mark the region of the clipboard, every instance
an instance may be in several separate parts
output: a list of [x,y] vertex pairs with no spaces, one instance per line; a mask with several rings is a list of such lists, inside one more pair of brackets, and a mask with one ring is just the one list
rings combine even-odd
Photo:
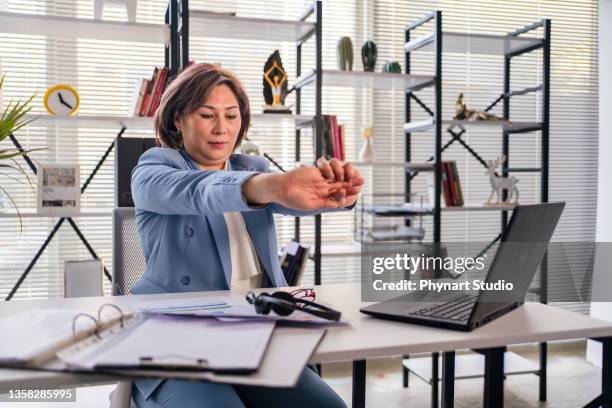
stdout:
[[[138,326],[145,317],[131,313],[123,313],[102,323],[93,316],[86,317],[82,314],[66,310],[73,315],[73,322],[84,324],[89,321],[97,323],[83,332],[77,329],[69,345],[65,347],[54,346],[54,351],[46,349],[45,354],[27,362],[0,360],[0,367],[32,371],[47,372],[89,374],[95,376],[108,375],[112,378],[132,379],[145,377],[152,378],[201,380],[219,383],[239,384],[270,387],[290,387],[294,386],[325,335],[326,329],[318,327],[279,327],[274,330],[257,370],[196,370],[183,367],[169,367],[157,368],[152,365],[139,368],[100,368],[90,369],[72,366],[60,359],[58,355],[73,355],[77,348],[103,345],[103,339],[111,338],[132,328]],[[191,318],[199,321],[215,319],[201,319]],[[109,308],[104,304],[103,308]]]
[[[224,322],[213,319],[203,319],[183,316],[143,315],[123,312],[118,306],[109,303],[101,306],[96,317],[91,314],[66,310],[34,311],[28,314],[14,316],[0,321],[0,329],[11,325],[12,330],[0,340],[0,346],[5,346],[6,350],[0,350],[0,367],[11,368],[39,368],[56,358],[64,363],[63,370],[99,372],[106,369],[139,369],[205,371],[240,373],[249,373],[257,370],[265,353],[275,325],[273,321],[254,321]],[[117,316],[102,321],[102,312],[108,308],[113,308]],[[24,318],[32,318],[32,322],[24,324]],[[38,313],[41,318],[33,319]]]
[[271,321],[254,320],[235,322],[222,322],[215,319],[205,319],[181,316],[154,315],[130,320],[119,333],[113,333],[113,329],[103,332],[96,338],[88,338],[61,351],[56,356],[71,368],[99,371],[113,369],[129,370],[136,369],[195,371],[246,374],[256,371],[260,366],[276,324]]

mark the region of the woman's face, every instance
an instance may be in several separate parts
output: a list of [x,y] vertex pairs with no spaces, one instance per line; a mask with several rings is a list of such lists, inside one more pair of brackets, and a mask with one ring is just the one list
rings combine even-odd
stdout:
[[183,141],[185,150],[198,164],[201,169],[223,169],[226,161],[232,152],[236,143],[241,126],[241,119],[238,101],[235,95],[227,85],[219,85],[213,89],[208,98],[200,107],[190,114],[179,117],[175,124],[182,134]]

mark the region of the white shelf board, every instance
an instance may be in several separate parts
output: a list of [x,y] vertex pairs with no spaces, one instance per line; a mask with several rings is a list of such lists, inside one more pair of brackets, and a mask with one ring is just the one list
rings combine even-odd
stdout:
[[[443,128],[447,129],[455,127],[462,127],[466,128],[471,127],[485,129],[499,129],[512,132],[516,132],[521,129],[540,127],[542,123],[536,122],[521,122],[498,120],[499,121],[491,120],[472,121],[464,120],[443,120],[442,123]],[[407,132],[421,132],[429,130],[434,126],[433,118],[428,120],[416,121],[404,125],[404,130]]]
[[[122,127],[133,130],[154,130],[153,117],[134,117],[110,116],[80,115],[67,116],[40,114],[42,115],[29,114],[25,116],[26,120],[37,118],[27,126],[34,127],[41,127],[52,126],[76,128],[105,128],[119,129]],[[257,113],[252,115],[252,122],[257,123],[261,122],[266,123],[286,121],[294,121],[296,125],[311,121],[314,117],[306,115],[276,114],[271,114]]]
[[29,14],[6,12],[0,12],[0,32],[9,34],[32,35],[44,36],[57,38],[126,41],[168,44],[169,40],[169,29],[167,25],[163,24],[134,23],[55,16],[36,14]]
[[214,37],[232,39],[237,39],[280,42],[281,41],[289,41],[296,42],[315,28],[315,24],[307,22],[234,16],[228,14],[211,12],[200,10],[189,10],[189,27],[190,35],[194,37]]
[[462,212],[485,211],[511,211],[517,206],[513,204],[501,205],[487,205],[474,203],[472,204],[467,204],[463,206],[448,206],[440,208],[442,211],[455,212]]
[[274,113],[252,113],[251,116],[252,122],[257,123],[266,123],[275,122],[290,121],[294,121],[295,126],[300,126],[314,120],[314,116],[306,115],[302,115]]
[[[452,32],[444,32],[442,39],[443,52],[460,53],[468,53],[490,55],[504,55],[508,52],[540,43],[542,40],[538,38],[522,37],[512,37],[504,35],[471,34]],[[428,34],[417,38],[407,43],[405,48],[409,49],[423,43],[429,43],[419,49],[433,51],[432,34]]]
[[398,167],[403,168],[414,171],[433,171],[433,164],[425,163],[403,162],[368,162],[350,161],[353,165],[361,167]]
[[[86,208],[81,210],[80,214],[70,215],[71,218],[94,217],[103,217],[112,216],[113,212],[112,208]],[[61,218],[62,216],[37,213],[37,209],[28,208],[20,209],[20,214],[22,218]],[[17,212],[13,207],[8,209],[0,210],[0,218],[18,218]]]
[[40,115],[27,114],[25,119],[37,118],[27,127],[41,127],[52,126],[76,128],[110,128],[119,130],[122,126],[128,129],[145,130],[153,130],[153,117],[127,117],[115,116],[77,115],[68,116],[54,115],[48,115],[44,114]]
[[[435,77],[427,75],[421,75],[390,73],[355,71],[323,70],[322,75],[323,86],[338,87],[351,87],[381,89],[398,89],[417,88],[425,86],[433,81]],[[300,88],[311,83],[314,84],[316,80],[316,74],[314,70],[297,78],[294,84],[295,88]]]
[[[455,379],[467,379],[480,378],[484,376],[484,356],[480,354],[457,354],[455,358]],[[508,351],[504,353],[504,373],[508,375],[531,374],[537,372],[539,369],[538,365],[513,352]],[[409,358],[403,360],[403,365],[414,374],[431,385],[432,383],[432,359],[429,357],[419,357],[417,358]],[[442,359],[439,359],[439,373],[442,373]]]

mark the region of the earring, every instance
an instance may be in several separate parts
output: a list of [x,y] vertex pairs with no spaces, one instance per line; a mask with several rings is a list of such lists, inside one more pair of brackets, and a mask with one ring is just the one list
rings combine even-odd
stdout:
[[179,130],[178,128],[176,133],[178,141],[180,148],[183,148],[184,146],[182,134],[180,128]]

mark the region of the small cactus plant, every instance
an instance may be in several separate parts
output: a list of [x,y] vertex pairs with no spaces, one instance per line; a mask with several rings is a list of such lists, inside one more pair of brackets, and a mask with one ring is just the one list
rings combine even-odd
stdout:
[[353,63],[353,49],[352,40],[348,37],[341,37],[338,43],[338,53],[337,51],[338,69],[340,70],[347,71],[352,71]]
[[401,73],[401,68],[400,64],[396,61],[387,61],[383,66],[383,72],[392,73]]
[[363,44],[361,52],[364,71],[369,72],[374,72],[377,56],[377,46],[373,41],[369,40]]

